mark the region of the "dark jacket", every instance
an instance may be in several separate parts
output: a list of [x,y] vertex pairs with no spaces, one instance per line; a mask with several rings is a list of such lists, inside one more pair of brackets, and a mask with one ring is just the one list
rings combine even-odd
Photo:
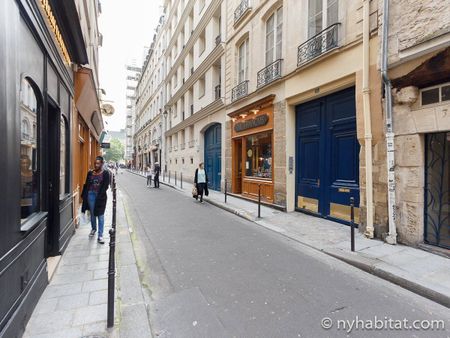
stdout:
[[[205,186],[205,195],[208,196],[209,194],[208,185],[209,181],[208,176],[206,172],[206,169],[205,171],[205,177],[206,181]],[[196,186],[198,182],[198,167],[195,172],[194,182]]]
[[[109,170],[104,169],[103,174],[103,179],[102,184],[97,195],[94,211],[94,216],[99,216],[104,215],[106,207],[107,199],[107,195],[106,193],[110,184],[110,175]],[[86,181],[83,187],[82,194],[83,203],[82,204],[82,214],[89,210],[88,197],[88,193],[89,187],[88,187],[90,176],[92,175],[92,171],[89,171],[86,178]]]

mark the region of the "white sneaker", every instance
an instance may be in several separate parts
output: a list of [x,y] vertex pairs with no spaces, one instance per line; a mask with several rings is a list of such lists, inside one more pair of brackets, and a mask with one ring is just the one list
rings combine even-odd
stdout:
[[100,244],[104,244],[105,243],[103,237],[99,237],[98,239],[98,243]]

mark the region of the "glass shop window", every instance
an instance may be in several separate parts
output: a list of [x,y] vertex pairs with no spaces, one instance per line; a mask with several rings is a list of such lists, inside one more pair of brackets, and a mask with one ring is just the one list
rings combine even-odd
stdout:
[[23,224],[28,218],[39,210],[39,155],[38,151],[39,141],[39,135],[38,131],[39,121],[39,110],[37,97],[31,82],[24,78],[21,83],[20,104],[21,134],[20,141],[20,164],[21,182],[20,186],[21,220]]
[[246,176],[269,179],[273,178],[272,177],[272,132],[266,132],[246,137]]

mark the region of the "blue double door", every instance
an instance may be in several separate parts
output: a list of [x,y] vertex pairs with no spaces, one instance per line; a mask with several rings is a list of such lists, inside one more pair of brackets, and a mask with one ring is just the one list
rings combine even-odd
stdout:
[[354,198],[356,209],[355,213],[357,223],[359,218],[359,145],[356,132],[356,112],[354,87],[301,105],[296,107],[296,196],[297,194],[296,205],[297,210],[310,212],[324,217],[346,222],[350,221],[350,197]]
[[204,134],[205,146],[205,151],[204,155],[205,161],[205,170],[208,176],[209,181],[208,185],[209,189],[216,190],[220,191],[221,183],[221,124],[214,124],[207,129]]

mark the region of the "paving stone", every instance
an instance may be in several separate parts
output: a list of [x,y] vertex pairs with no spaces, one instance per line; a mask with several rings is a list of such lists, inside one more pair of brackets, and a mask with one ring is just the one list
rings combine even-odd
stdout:
[[103,304],[107,303],[107,297],[108,291],[106,290],[101,290],[99,291],[95,291],[90,293],[89,296],[89,305],[96,305]]
[[85,263],[91,263],[98,262],[99,260],[99,256],[97,255],[90,255],[92,256],[82,257],[64,257],[64,255],[62,260],[64,265],[75,265]]
[[107,316],[107,308],[106,304],[101,304],[99,305],[89,306],[77,309],[74,314],[73,323],[74,326],[84,325],[97,322],[106,320]]
[[89,336],[100,336],[105,337],[108,335],[107,330],[107,322],[105,321],[102,321],[94,323],[90,324],[87,324],[83,326],[83,335],[84,337]]
[[103,279],[99,279],[101,280],[94,280],[88,281],[83,283],[82,292],[89,292],[101,290],[106,290],[108,285],[107,284],[107,280]]
[[93,278],[93,271],[84,271],[82,272],[75,272],[71,273],[59,274],[59,272],[53,277],[52,281],[52,285],[70,284],[76,282],[82,282],[90,280],[94,279]]
[[100,254],[99,257],[99,261],[109,261],[109,253],[104,253],[106,254]]
[[82,337],[83,333],[82,332],[82,328],[78,327],[73,328],[65,329],[64,329],[57,332],[34,335],[24,335],[24,337],[22,338],[78,338]]
[[82,285],[84,285],[80,282],[68,284],[60,285],[49,285],[44,292],[43,297],[49,299],[47,298],[52,298],[64,296],[69,295],[80,294],[82,290]]
[[94,274],[93,279],[104,279],[108,278],[108,269],[106,268],[104,269],[93,270]]
[[83,294],[78,294],[69,296],[61,297],[58,298],[58,303],[56,309],[59,310],[72,310],[87,306],[89,301],[89,296],[88,292]]
[[91,251],[87,249],[81,249],[79,250],[75,250],[67,252],[64,253],[64,257],[86,257],[90,255]]
[[74,313],[67,311],[56,311],[37,315],[33,315],[27,326],[27,333],[32,336],[35,335],[47,333],[58,332],[71,328]]
[[94,270],[103,269],[108,267],[108,262],[106,261],[103,261],[99,262],[90,263],[87,265],[87,269],[90,270]]
[[70,273],[80,272],[87,271],[87,264],[85,263],[80,263],[82,264],[68,265],[60,265],[57,270],[57,275],[63,274]]
[[46,299],[48,298],[42,298],[38,303],[33,313],[40,314],[48,313],[51,312],[55,311],[57,305],[58,299],[59,298],[52,298]]

